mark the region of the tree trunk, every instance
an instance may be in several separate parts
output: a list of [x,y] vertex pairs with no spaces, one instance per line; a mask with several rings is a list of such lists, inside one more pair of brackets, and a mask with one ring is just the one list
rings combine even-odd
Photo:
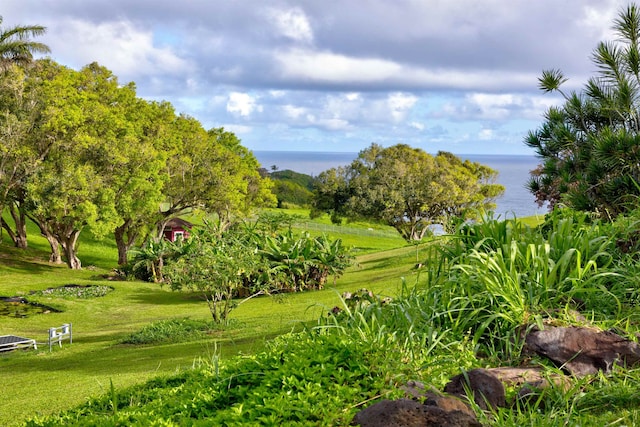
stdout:
[[57,237],[59,242],[63,248],[65,255],[67,264],[70,269],[78,270],[82,268],[80,260],[77,256],[76,247],[80,231],[75,229],[64,233],[60,233]]
[[26,249],[28,246],[27,237],[26,220],[26,216],[24,211],[19,205],[18,209],[14,204],[9,204],[9,210],[14,221],[15,225],[15,231],[16,233],[14,242],[16,247],[22,249]]
[[62,264],[62,257],[60,251],[58,242],[54,236],[50,234],[45,234],[45,238],[46,238],[50,246],[51,251],[49,261],[51,263],[58,264]]
[[50,255],[49,262],[56,264],[62,264],[62,259],[58,241],[54,234],[49,228],[45,222],[33,216],[28,217],[38,226],[40,230],[42,235],[46,238],[50,246],[51,251]]
[[114,231],[115,239],[118,251],[118,265],[121,266],[127,264],[128,260],[127,255],[129,250],[133,245],[139,233],[133,229],[133,222],[131,219],[127,219],[124,224],[118,227]]
[[15,230],[11,228],[11,227],[4,219],[0,218],[2,228],[6,230],[15,247],[22,249],[26,249],[28,246],[26,224],[26,216],[24,211],[20,207],[16,207],[15,202],[13,202],[8,204],[8,210],[14,222]]

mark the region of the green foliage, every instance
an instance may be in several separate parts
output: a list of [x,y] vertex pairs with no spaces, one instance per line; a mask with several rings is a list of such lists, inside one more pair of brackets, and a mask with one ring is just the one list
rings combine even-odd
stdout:
[[617,38],[612,42],[601,42],[593,52],[592,59],[597,71],[595,76],[589,79],[581,92],[562,93],[561,87],[567,80],[560,70],[544,71],[539,81],[543,92],[559,92],[564,98],[564,104],[550,108],[545,115],[545,122],[526,137],[525,143],[535,149],[542,163],[532,174],[529,187],[540,204],[547,202],[552,207],[562,204],[575,209],[593,212],[603,217],[614,217],[636,207],[640,189],[637,185],[640,180],[640,122],[638,118],[640,87],[638,83],[638,69],[640,53],[636,28],[640,27],[640,10],[636,4],[630,4],[620,12],[612,27]]
[[59,287],[51,288],[39,291],[35,291],[31,294],[38,296],[47,296],[63,298],[78,298],[82,299],[99,297],[103,297],[113,290],[113,288],[109,286],[99,285],[67,285]]
[[130,334],[121,341],[124,344],[154,344],[171,342],[174,343],[187,341],[202,338],[212,327],[211,323],[201,320],[197,320],[186,318],[177,318],[154,322],[144,327],[139,331]]
[[200,293],[206,300],[213,319],[214,323],[226,323],[230,312],[236,306],[232,298],[247,288],[253,293],[261,292],[266,285],[262,280],[253,280],[267,268],[261,257],[257,256],[257,247],[243,236],[231,231],[226,232],[221,229],[220,224],[209,223],[200,229],[193,229],[190,238],[177,244],[180,254],[174,254],[163,270],[165,278],[172,290],[188,289]]
[[[306,232],[299,238],[295,238],[291,228],[275,233],[282,221],[289,222],[292,218],[273,215],[261,215],[256,223],[224,229],[220,223],[206,223],[205,227],[194,228],[189,239],[173,245],[171,254],[163,258],[167,262],[163,270],[165,278],[173,290],[188,289],[199,292],[204,296],[208,304],[215,323],[225,323],[230,312],[235,306],[233,297],[246,297],[264,293],[291,292],[322,288],[331,274],[337,279],[351,263],[352,258],[340,239],[332,240],[325,236],[312,237]],[[151,260],[142,259],[138,262],[148,266]],[[155,263],[151,261],[152,270]]]
[[296,183],[283,180],[276,180],[272,190],[278,200],[278,207],[305,207],[310,205],[312,199],[313,193],[305,187],[303,187]]
[[312,191],[313,189],[314,178],[308,175],[302,174],[289,170],[271,172],[269,176],[274,182],[274,186],[272,190],[278,200],[278,207],[287,207],[291,206],[304,207],[310,206],[313,195]]
[[[34,53],[47,53],[51,51],[48,46],[42,43],[31,40],[32,38],[44,35],[46,31],[46,27],[39,25],[19,25],[14,27],[4,28],[0,28],[0,68],[3,71],[15,64],[27,65],[32,62]],[[4,21],[0,15],[0,25]]]
[[615,316],[620,314],[620,294],[614,294],[609,288],[609,283],[622,277],[612,268],[613,238],[602,231],[598,223],[589,224],[574,221],[574,215],[558,211],[551,215],[541,228],[542,232],[520,225],[516,220],[500,221],[488,218],[478,224],[463,224],[444,247],[438,265],[428,267],[448,271],[447,277],[431,286],[438,295],[448,314],[441,320],[444,326],[459,334],[472,330],[474,341],[483,346],[491,346],[487,353],[510,358],[519,350],[511,345],[517,341],[519,328],[524,325],[539,324],[549,313],[570,319],[570,310],[582,305],[597,317]]
[[275,171],[270,173],[269,175],[273,180],[280,181],[285,181],[293,183],[297,185],[310,191],[313,190],[314,181],[315,181],[313,177],[309,175],[303,174],[289,170],[283,170],[281,171]]
[[[441,389],[451,376],[467,369],[507,364],[520,365],[531,360],[520,352],[522,331],[545,320],[563,324],[579,323],[572,310],[579,310],[593,325],[605,329],[614,328],[631,337],[638,333],[638,317],[631,289],[639,289],[636,253],[626,251],[627,244],[634,243],[637,216],[619,217],[613,225],[576,212],[554,211],[539,228],[525,226],[515,220],[501,221],[488,217],[477,223],[458,224],[455,231],[428,244],[399,249],[377,258],[371,255],[359,259],[362,268],[350,270],[352,276],[368,269],[368,290],[356,291],[339,303],[339,310],[324,315],[298,333],[281,336],[271,341],[262,352],[224,360],[214,353],[209,362],[170,377],[161,377],[134,388],[105,387],[106,394],[76,408],[54,416],[33,418],[27,425],[273,425],[349,425],[356,412],[379,399],[403,397],[401,387],[409,380],[417,380]],[[640,418],[637,394],[640,375],[639,369],[618,367],[609,375],[597,375],[580,380],[568,378],[568,387],[549,387],[531,405],[519,403],[490,412],[477,411],[484,424],[500,426],[605,425],[635,425]],[[409,276],[410,270],[397,270],[398,265],[422,260],[413,277],[404,281],[401,291],[391,299],[382,296],[391,285],[380,286],[380,276]],[[289,294],[282,305],[305,294]],[[257,304],[269,306],[270,301],[254,299]],[[262,236],[269,233],[258,229],[254,235]],[[548,373],[558,373],[557,367],[549,367]]]
[[314,194],[313,217],[322,212],[329,212],[333,222],[339,224],[342,217],[375,219],[394,227],[406,241],[419,240],[430,232],[430,226],[434,224],[447,224],[454,218],[473,218],[476,214],[476,210],[494,207],[493,200],[504,191],[503,187],[492,182],[497,173],[485,166],[467,161],[463,162],[452,154],[443,152],[434,157],[423,151],[401,144],[386,148],[373,144],[367,149],[362,151],[351,166],[331,169],[320,174],[316,181]]
[[41,60],[23,70],[15,67],[0,75],[0,137],[0,213],[8,208],[14,223],[12,227],[3,217],[2,224],[18,247],[27,247],[25,223],[27,216],[36,223],[51,245],[52,261],[61,263],[60,246],[70,269],[82,268],[76,247],[80,233],[88,227],[97,239],[114,233],[118,251],[118,263],[123,266],[127,261],[127,251],[150,236],[159,236],[167,219],[199,209],[231,223],[238,216],[245,217],[253,208],[275,205],[276,201],[270,190],[271,180],[260,177],[258,162],[234,134],[221,128],[206,130],[194,119],[177,115],[169,103],[148,102],[137,98],[134,84],[121,84],[111,71],[93,62],[77,71],[61,66],[50,60]]
[[318,237],[311,237],[307,232],[297,239],[291,229],[273,236],[265,236],[261,242],[259,252],[269,264],[277,284],[272,287],[272,291],[298,291],[312,289],[322,289],[329,275],[333,275],[335,279],[342,274],[347,267],[351,264],[352,258],[340,239],[331,241],[325,234]]
[[163,270],[165,259],[173,253],[176,249],[175,245],[165,239],[156,240],[152,239],[148,239],[141,247],[130,250],[132,258],[129,264],[124,268],[125,272],[130,273],[134,278],[157,283],[161,283],[164,281]]

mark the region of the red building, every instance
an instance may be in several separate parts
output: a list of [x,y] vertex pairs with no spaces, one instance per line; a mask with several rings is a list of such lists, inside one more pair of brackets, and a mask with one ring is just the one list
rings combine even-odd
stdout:
[[173,218],[166,223],[163,232],[165,239],[174,242],[180,239],[184,239],[188,238],[191,229],[194,225],[189,222],[180,218]]

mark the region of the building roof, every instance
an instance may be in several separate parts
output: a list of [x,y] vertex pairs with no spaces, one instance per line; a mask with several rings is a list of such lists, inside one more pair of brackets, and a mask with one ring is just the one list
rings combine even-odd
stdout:
[[165,224],[165,228],[174,228],[191,229],[194,225],[188,221],[185,220],[180,218],[172,218]]

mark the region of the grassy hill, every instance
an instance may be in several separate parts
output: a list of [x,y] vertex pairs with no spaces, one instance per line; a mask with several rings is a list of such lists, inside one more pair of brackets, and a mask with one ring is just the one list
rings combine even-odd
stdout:
[[[35,315],[24,318],[0,317],[0,335],[18,335],[36,339],[39,343],[39,351],[0,353],[0,369],[3,374],[3,385],[0,389],[0,425],[14,425],[32,415],[53,413],[82,403],[91,397],[108,392],[111,385],[120,388],[140,383],[160,375],[167,375],[189,370],[200,361],[253,353],[263,348],[266,342],[274,336],[300,329],[306,324],[316,322],[318,318],[340,302],[340,293],[368,287],[383,294],[395,294],[401,283],[400,276],[414,274],[411,270],[415,263],[416,247],[404,247],[405,243],[395,232],[384,227],[359,224],[330,229],[333,236],[342,237],[348,245],[357,246],[359,265],[354,267],[332,287],[316,292],[260,297],[243,302],[231,315],[231,326],[190,342],[137,346],[120,344],[126,336],[160,320],[186,318],[208,321],[210,315],[206,304],[195,294],[173,292],[156,284],[134,281],[112,281],[105,278],[115,266],[116,248],[109,240],[96,241],[87,233],[83,233],[79,254],[85,268],[79,272],[48,264],[47,240],[39,236],[35,228],[29,228],[29,249],[25,251],[14,249],[4,236],[0,248],[0,296],[25,296],[31,301],[54,307],[62,312]],[[44,296],[30,296],[30,292],[70,284],[111,286],[113,291],[100,298],[79,299]],[[48,328],[60,326],[64,323],[73,323],[73,344],[49,350],[46,344]],[[317,233],[327,232],[331,222],[326,217],[314,223]],[[300,225],[307,229],[310,222]]]
[[[354,224],[332,230],[359,242],[358,262],[332,287],[316,292],[259,297],[243,302],[232,314],[232,325],[190,341],[142,345],[122,345],[122,338],[160,320],[185,317],[205,319],[207,307],[192,294],[174,294],[151,284],[135,282],[109,282],[115,290],[104,297],[84,300],[45,297],[41,300],[66,311],[2,322],[5,330],[34,337],[52,323],[73,322],[78,337],[64,349],[28,351],[0,356],[5,380],[0,423],[15,423],[29,415],[53,413],[69,407],[75,408],[56,417],[35,419],[30,425],[348,425],[357,411],[378,400],[403,397],[402,386],[412,379],[441,390],[452,376],[473,368],[534,365],[549,375],[563,375],[562,370],[547,359],[522,352],[522,330],[538,325],[570,325],[610,331],[624,337],[640,337],[640,320],[637,307],[640,286],[637,253],[640,248],[637,217],[618,218],[615,223],[601,223],[577,212],[557,212],[540,228],[525,227],[523,221],[488,221],[464,227],[457,234],[420,245],[390,247],[392,240],[385,229]],[[636,363],[581,378],[565,375],[563,385],[536,391],[535,399],[518,401],[516,386],[506,389],[507,406],[489,412],[473,407],[484,426],[640,425],[640,368]],[[101,283],[104,268],[63,274],[64,278],[53,278],[58,270],[8,250],[9,267],[0,267],[2,288],[18,293],[50,283]],[[378,236],[357,237],[356,228]],[[351,292],[354,298],[340,299],[341,292]]]

